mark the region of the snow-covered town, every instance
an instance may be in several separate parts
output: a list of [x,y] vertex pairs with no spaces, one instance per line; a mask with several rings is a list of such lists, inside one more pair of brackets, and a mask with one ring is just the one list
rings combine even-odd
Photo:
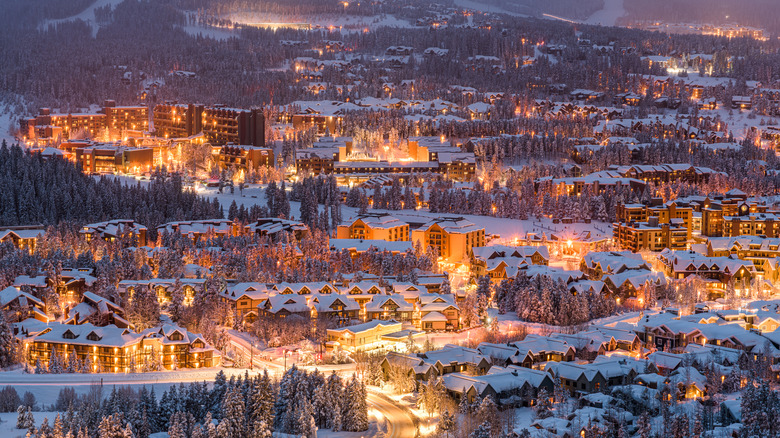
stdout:
[[11,0],[0,6],[0,341],[0,438],[315,438],[780,437],[780,23],[780,5],[762,0],[324,0]]

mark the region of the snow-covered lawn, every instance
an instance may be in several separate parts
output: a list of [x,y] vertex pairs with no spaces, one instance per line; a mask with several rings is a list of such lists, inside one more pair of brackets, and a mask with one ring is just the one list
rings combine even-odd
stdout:
[[[5,438],[24,438],[28,430],[16,429],[17,413],[13,412],[11,413],[0,413],[0,437]],[[48,418],[48,422],[51,427],[58,412],[32,412],[35,419],[36,428],[43,422],[44,418]]]
[[[39,403],[48,405],[54,403],[61,388],[69,386],[73,387],[78,395],[88,393],[91,386],[103,384],[105,393],[110,391],[111,386],[125,386],[154,388],[156,393],[160,395],[172,385],[185,382],[213,381],[217,373],[221,370],[228,376],[235,375],[243,375],[246,370],[234,368],[208,368],[199,370],[191,369],[172,371],[141,373],[50,374],[27,374],[20,370],[0,372],[0,387],[10,386],[14,387],[20,396],[27,391],[31,392]],[[257,374],[259,370],[252,370],[249,375]]]
[[584,23],[591,24],[609,26],[615,26],[618,19],[626,15],[623,3],[623,0],[605,0],[603,9],[599,10],[588,18]]

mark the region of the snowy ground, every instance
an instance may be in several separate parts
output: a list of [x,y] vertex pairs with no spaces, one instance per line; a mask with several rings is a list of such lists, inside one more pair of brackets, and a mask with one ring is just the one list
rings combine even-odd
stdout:
[[[147,386],[150,390],[153,386],[159,396],[172,385],[184,382],[206,381],[211,382],[219,371],[223,370],[226,375],[243,375],[246,370],[229,368],[209,368],[196,370],[192,369],[173,371],[140,373],[51,374],[37,375],[24,373],[20,370],[0,372],[0,387],[13,386],[21,396],[24,392],[29,391],[35,396],[39,404],[44,404],[48,405],[54,403],[61,388],[68,386],[73,387],[78,395],[87,393],[92,385],[104,384],[104,391],[109,391],[112,385],[138,387]],[[250,375],[255,375],[259,371],[255,370]]]
[[[27,430],[16,429],[17,415],[15,411],[11,413],[0,413],[0,437],[5,438],[24,438],[27,432]],[[37,427],[43,422],[44,418],[48,418],[48,422],[51,427],[58,412],[33,412],[34,419]]]
[[529,17],[529,15],[519,13],[510,11],[495,5],[487,4],[483,3],[478,0],[455,0],[455,5],[462,8],[469,9],[485,13],[497,13],[520,17]]
[[67,18],[56,20],[50,20],[44,23],[42,27],[45,28],[51,24],[76,20],[83,20],[92,27],[93,32],[93,36],[96,36],[100,26],[95,21],[94,13],[95,9],[109,5],[114,8],[124,0],[96,0],[92,5],[80,13]]
[[5,140],[9,145],[14,143],[15,141],[14,137],[11,134],[11,130],[15,124],[15,120],[14,114],[10,111],[4,111],[0,113],[0,141]]
[[222,41],[229,39],[229,38],[238,36],[235,32],[230,29],[209,26],[189,25],[187,26],[181,26],[181,29],[191,36],[201,36],[205,38],[210,38]]
[[623,0],[604,0],[604,8],[590,16],[584,23],[591,24],[609,26],[615,26],[618,19],[626,15],[623,3]]
[[255,26],[266,26],[270,24],[295,23],[309,24],[314,27],[341,29],[343,31],[363,31],[367,29],[372,30],[383,27],[409,28],[414,26],[406,20],[390,15],[361,16],[346,14],[311,16],[306,15],[296,16],[288,16],[266,13],[231,13],[221,17],[239,24]]

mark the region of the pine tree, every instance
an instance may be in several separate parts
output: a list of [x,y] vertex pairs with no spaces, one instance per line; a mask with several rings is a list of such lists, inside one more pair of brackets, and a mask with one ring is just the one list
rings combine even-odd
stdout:
[[535,412],[536,418],[543,419],[552,416],[552,407],[549,394],[545,388],[541,388],[538,392],[536,399],[535,408]]
[[650,418],[647,412],[643,412],[637,421],[637,431],[636,433],[638,438],[650,438],[652,433],[652,427],[650,422]]
[[252,395],[250,399],[250,405],[249,420],[255,429],[261,429],[256,432],[259,433],[265,430],[270,434],[273,423],[274,415],[274,396],[267,370],[265,370],[262,377],[256,379],[253,388]]
[[47,368],[46,367],[42,362],[39,356],[36,360],[36,365],[34,370],[35,374],[44,374],[48,372]]
[[366,392],[365,385],[361,382],[353,374],[353,376],[346,388],[344,396],[345,400],[343,419],[344,423],[344,430],[357,432],[367,430],[368,426],[368,418],[366,398]]
[[26,413],[29,408],[27,408],[23,405],[19,405],[17,409],[17,418],[16,429],[27,429],[31,426],[27,422],[27,417]]
[[245,405],[239,389],[235,387],[231,387],[226,393],[222,403],[223,417],[220,423],[220,427],[224,427],[225,432],[231,437],[244,437],[246,433],[245,416]]
[[13,332],[13,327],[9,323],[5,312],[0,311],[0,368],[5,368],[15,363],[17,355],[16,343]]
[[52,438],[64,438],[65,434],[65,426],[61,417],[58,412],[55,418],[53,425],[52,434]]
[[450,431],[455,430],[455,417],[451,414],[450,414],[449,410],[445,410],[442,414],[437,425],[437,433],[440,435],[444,434],[448,438],[450,435]]
[[[127,429],[122,427],[122,414],[116,413],[102,418],[98,428],[98,438],[128,438]],[[129,437],[132,438],[132,429],[129,429],[130,433]]]
[[36,434],[36,438],[51,438],[52,430],[49,424],[48,418],[44,418]]
[[469,438],[491,438],[494,436],[500,436],[497,434],[492,436],[491,427],[489,423],[481,423],[469,436]]

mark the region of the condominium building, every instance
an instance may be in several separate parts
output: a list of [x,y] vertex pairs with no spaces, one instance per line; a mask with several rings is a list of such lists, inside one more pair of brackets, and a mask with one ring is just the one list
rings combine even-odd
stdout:
[[616,244],[622,248],[635,252],[645,250],[656,251],[660,251],[666,248],[675,249],[686,249],[688,244],[688,238],[689,232],[687,227],[685,227],[681,219],[673,219],[668,223],[660,223],[657,217],[651,217],[647,222],[613,223],[613,237]]
[[154,150],[151,148],[131,148],[123,146],[111,144],[90,144],[84,147],[79,147],[75,149],[75,158],[76,162],[81,164],[83,171],[87,173],[99,173],[104,174],[122,172],[129,173],[131,172],[136,173],[147,172],[153,169],[154,165]]
[[35,117],[20,120],[20,125],[22,136],[25,140],[67,139],[76,134],[85,134],[92,137],[107,133],[110,140],[118,140],[124,137],[128,131],[145,131],[149,129],[148,110],[147,106],[117,106],[114,100],[105,100],[102,109],[96,112],[74,113],[52,113],[50,108],[41,108]]
[[181,138],[203,133],[207,140],[213,144],[222,145],[230,143],[243,145],[264,146],[265,142],[265,119],[261,108],[248,109],[229,108],[217,105],[209,106],[198,104],[190,104],[186,105],[174,103],[156,105],[153,110],[154,129],[158,136],[169,138]]
[[419,242],[423,248],[433,248],[444,261],[451,263],[461,263],[468,260],[472,248],[485,246],[485,228],[477,225],[460,217],[444,217],[434,219],[424,224],[420,227],[412,231],[412,240],[415,244]]
[[88,323],[80,325],[53,323],[43,326],[25,321],[19,324],[17,336],[24,347],[25,358],[30,366],[35,366],[39,363],[44,366],[50,366],[52,358],[56,354],[67,367],[71,355],[75,354],[82,367],[89,366],[91,372],[130,372],[141,371],[145,365],[152,362],[159,363],[164,369],[214,367],[221,363],[221,355],[201,337],[173,324],[168,324],[136,333],[127,328],[121,328],[111,325],[100,327]]
[[231,145],[215,146],[212,151],[212,155],[219,169],[225,169],[242,170],[246,172],[256,171],[261,167],[274,167],[274,153],[272,149],[248,145]]
[[114,220],[84,225],[79,232],[88,241],[99,238],[108,241],[113,241],[123,236],[133,237],[138,241],[137,246],[145,246],[147,243],[147,227],[128,219],[116,219]]
[[342,239],[361,239],[374,240],[397,241],[410,241],[410,225],[390,215],[378,213],[380,214],[367,214],[359,215],[350,225],[340,225],[337,230],[337,238]]

